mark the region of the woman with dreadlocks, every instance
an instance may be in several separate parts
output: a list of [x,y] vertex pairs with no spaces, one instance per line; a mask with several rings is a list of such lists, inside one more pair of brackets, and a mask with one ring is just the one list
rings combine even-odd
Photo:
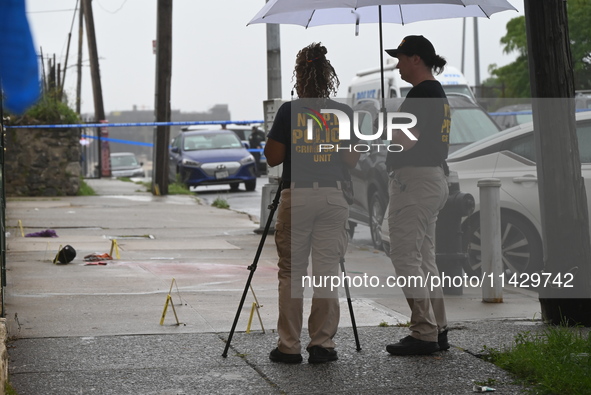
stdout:
[[[313,287],[312,303],[308,323],[310,341],[306,348],[309,354],[308,363],[322,363],[338,359],[333,338],[337,331],[340,315],[339,310],[338,287],[332,287],[330,279],[339,277],[339,264],[345,253],[348,237],[346,232],[349,208],[342,189],[343,181],[348,180],[348,168],[354,167],[359,157],[350,144],[356,141],[339,141],[339,119],[347,128],[353,118],[352,110],[347,106],[329,98],[331,94],[336,95],[339,83],[336,73],[326,56],[327,49],[319,43],[314,43],[297,52],[294,74],[296,91],[299,99],[283,104],[278,110],[264,150],[268,165],[273,166],[283,164],[281,183],[282,191],[275,228],[275,240],[279,257],[278,266],[278,294],[279,316],[277,326],[279,337],[277,347],[269,355],[273,362],[298,363],[302,361],[300,336],[303,322],[303,295],[305,286]],[[312,263],[312,276],[306,275],[310,256]],[[354,136],[350,129],[348,135]]]

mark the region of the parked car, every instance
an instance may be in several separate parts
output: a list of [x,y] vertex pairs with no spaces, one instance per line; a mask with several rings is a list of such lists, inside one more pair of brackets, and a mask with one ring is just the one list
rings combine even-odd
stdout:
[[[499,108],[490,114],[493,119],[501,128],[503,130],[519,125],[533,121],[532,108],[532,103],[521,103],[506,106]],[[577,91],[574,98],[575,104],[575,109],[578,111],[585,111],[591,109],[591,91]]]
[[[472,215],[463,221],[464,245],[468,247],[470,257],[464,270],[469,274],[477,274],[481,272],[479,226],[479,191],[477,185],[479,179],[495,177],[501,180],[500,197],[501,217],[502,254],[506,273],[530,273],[540,270],[543,266],[543,251],[541,235],[541,223],[536,164],[536,152],[534,144],[533,123],[527,123],[510,129],[470,145],[451,154],[448,160],[449,167],[458,173],[462,190],[474,196],[476,209]],[[583,177],[585,181],[588,204],[591,203],[591,112],[579,112],[576,116],[576,130],[578,138],[578,145]]]
[[237,190],[240,183],[244,183],[247,191],[253,191],[256,187],[255,161],[253,157],[247,150],[234,132],[228,130],[218,129],[212,130],[182,131],[172,142],[170,149],[169,173],[171,181],[179,180],[189,187],[195,187],[203,185],[229,184],[232,191]]
[[145,172],[143,168],[143,163],[138,161],[134,153],[128,152],[123,152],[119,153],[110,153],[110,159],[111,175],[114,177],[145,177]]
[[532,108],[531,104],[514,104],[516,105],[505,106],[498,109],[490,114],[493,119],[499,126],[503,130],[525,123],[532,122]]
[[[385,163],[387,152],[384,146],[379,146],[378,144],[389,145],[388,141],[383,140],[371,141],[371,149],[361,154],[358,164],[351,172],[355,201],[350,208],[349,224],[351,238],[353,237],[355,226],[359,224],[369,226],[374,247],[383,250],[382,236],[380,231],[388,200],[388,176]],[[481,107],[462,96],[449,95],[452,121],[450,136],[450,153],[471,143],[499,133],[500,129],[485,111]],[[368,111],[372,116],[360,116],[360,132],[369,135],[374,134],[373,125],[380,107],[380,103],[376,101],[366,101],[358,104],[353,110],[358,111]],[[386,111],[396,111],[404,99],[386,99]]]
[[[247,149],[251,149],[249,142],[249,138],[252,132],[252,128],[255,126],[262,130],[263,130],[263,126],[259,124],[240,125],[232,124],[225,125],[225,130],[230,130],[234,132],[239,138],[243,144]],[[212,125],[205,126],[199,125],[194,125],[192,126],[187,126],[182,128],[181,131],[206,130],[212,130]],[[261,151],[261,156],[259,166],[259,171],[262,173],[267,173],[267,165],[266,158]],[[263,141],[263,148],[265,143]],[[221,125],[219,129],[222,129]]]

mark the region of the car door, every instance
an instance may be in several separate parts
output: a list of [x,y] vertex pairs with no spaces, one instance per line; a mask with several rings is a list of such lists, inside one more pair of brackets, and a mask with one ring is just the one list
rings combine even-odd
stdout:
[[[591,121],[581,121],[577,123],[577,133],[579,154],[582,167],[582,175],[584,182],[586,193],[588,208],[591,208]],[[591,226],[591,220],[590,222],[590,228]]]
[[[515,199],[535,220],[532,221],[536,227],[541,228],[540,206],[537,171],[535,160],[536,156],[532,130],[531,132],[507,142],[500,153],[493,176],[500,179],[502,190]],[[576,124],[579,152],[582,169],[582,176],[585,182],[588,207],[591,207],[591,121],[580,121]]]
[[534,142],[533,131],[505,142],[502,149],[499,153],[494,170],[493,177],[501,180],[501,187],[502,191],[510,196],[521,206],[517,211],[524,213],[533,222],[536,227],[540,228],[540,209],[538,189],[538,183]]

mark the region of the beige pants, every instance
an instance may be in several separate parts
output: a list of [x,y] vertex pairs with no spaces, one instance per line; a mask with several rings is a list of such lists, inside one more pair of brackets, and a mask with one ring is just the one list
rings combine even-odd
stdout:
[[[442,167],[405,167],[390,174],[389,184],[390,204],[388,220],[391,249],[390,256],[398,277],[405,277],[408,285],[402,288],[411,310],[411,336],[426,341],[437,341],[438,332],[444,330],[447,326],[443,292],[441,287],[432,288],[427,280],[431,277],[439,275],[435,257],[435,226],[438,214],[445,204],[449,194],[447,182]],[[421,281],[410,281],[419,277],[424,281],[420,287]]]
[[[292,354],[301,354],[300,336],[303,322],[303,297],[302,276],[306,276],[310,255],[312,262],[312,278],[317,279],[327,276],[339,276],[339,260],[344,256],[348,240],[346,232],[346,225],[348,217],[348,205],[340,188],[306,188],[284,189],[281,193],[281,198],[275,228],[275,238],[279,258],[278,267],[279,315],[277,327],[279,336],[278,347],[281,352]],[[340,314],[338,295],[338,288],[331,291],[330,287],[314,287],[311,310],[308,322],[309,335],[311,340],[307,348],[317,345],[326,348],[335,348],[333,338],[337,331]]]

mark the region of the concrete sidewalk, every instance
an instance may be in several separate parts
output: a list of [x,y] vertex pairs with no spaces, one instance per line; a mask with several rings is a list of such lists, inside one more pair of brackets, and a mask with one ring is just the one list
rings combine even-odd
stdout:
[[[10,381],[19,394],[84,394],[313,393],[432,393],[453,394],[472,393],[474,383],[488,383],[500,393],[522,393],[506,373],[474,356],[486,346],[498,348],[511,343],[516,332],[541,328],[538,297],[532,291],[506,288],[502,304],[482,304],[480,288],[464,289],[464,295],[447,297],[451,350],[426,357],[390,357],[384,346],[406,336],[408,329],[392,325],[407,323],[409,309],[399,289],[351,288],[362,351],[357,352],[345,297],[341,303],[341,327],[336,339],[340,360],[329,364],[288,366],[269,362],[268,354],[275,345],[276,301],[276,255],[273,237],[268,237],[251,285],[261,306],[261,319],[265,334],[255,313],[251,333],[245,333],[254,297],[249,291],[227,359],[221,357],[247,278],[261,236],[253,232],[260,227],[246,215],[200,204],[193,196],[154,197],[135,184],[111,179],[87,180],[99,196],[11,199],[7,202],[7,254],[6,321],[9,333]],[[346,264],[349,276],[374,275],[382,279],[395,273],[384,253],[362,246],[349,245]],[[118,242],[120,258],[98,265],[86,265],[82,258],[88,254],[110,252],[114,238]],[[67,266],[51,264],[59,247],[70,243],[77,251],[77,258]],[[25,234],[53,228],[59,238],[21,238],[19,220]],[[159,324],[170,287],[173,301],[181,325],[177,325],[172,310],[169,306],[163,325]]]

